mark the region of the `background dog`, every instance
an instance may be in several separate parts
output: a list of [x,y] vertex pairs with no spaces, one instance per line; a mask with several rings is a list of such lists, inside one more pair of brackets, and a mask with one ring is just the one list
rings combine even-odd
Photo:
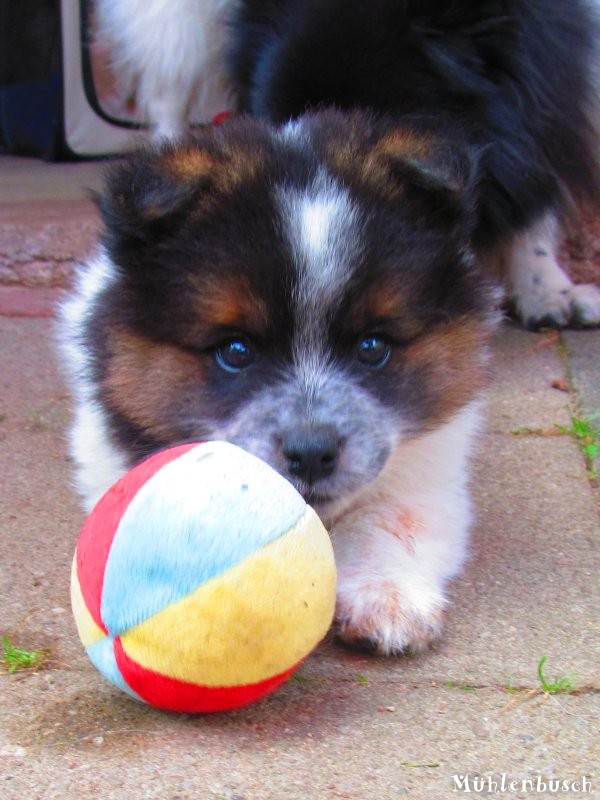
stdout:
[[[157,136],[178,136],[186,131],[189,119],[207,119],[238,104],[255,114],[282,121],[309,108],[331,105],[339,108],[362,107],[403,115],[419,113],[445,114],[452,106],[478,139],[494,151],[487,161],[502,172],[495,201],[504,242],[488,253],[505,284],[512,307],[527,327],[597,325],[600,321],[600,290],[594,285],[574,285],[559,265],[558,251],[565,217],[573,212],[573,199],[590,203],[590,188],[594,186],[596,154],[589,155],[597,140],[597,1],[587,0],[525,3],[521,0],[416,4],[385,0],[366,6],[359,2],[288,0],[182,0],[123,3],[118,0],[96,0],[97,38],[110,49],[122,96],[135,96],[140,112],[151,121]],[[523,208],[513,206],[515,196]]]
[[600,290],[594,286],[574,286],[557,263],[558,219],[568,212],[573,199],[597,203],[598,91],[598,30],[595,7],[584,0],[569,3],[562,0],[518,0],[447,3],[437,0],[420,3],[375,0],[374,4],[337,0],[245,0],[236,15],[230,65],[241,108],[271,120],[284,121],[314,107],[369,108],[405,119],[414,116],[453,120],[481,150],[480,223],[474,235],[479,257],[494,262],[520,317],[527,326],[596,325],[600,320]]
[[[342,638],[388,653],[423,649],[441,633],[446,584],[464,562],[470,516],[466,467],[487,379],[488,341],[496,321],[498,300],[489,266],[510,250],[509,279],[550,292],[535,264],[553,261],[548,252],[527,253],[550,218],[566,209],[570,195],[595,198],[597,178],[589,62],[594,52],[592,19],[583,3],[545,2],[426,3],[253,0],[240,6],[231,39],[230,66],[242,106],[253,114],[200,130],[195,138],[138,153],[113,170],[100,205],[106,229],[99,255],[81,270],[78,286],[63,310],[63,348],[72,372],[77,411],[71,439],[79,486],[88,507],[130,466],[160,447],[189,439],[224,439],[240,445],[273,465],[312,503],[331,531],[339,572],[336,628]],[[581,290],[584,301],[566,287],[569,314],[581,320],[594,303],[594,290]],[[553,49],[552,75],[546,74],[550,44]]]

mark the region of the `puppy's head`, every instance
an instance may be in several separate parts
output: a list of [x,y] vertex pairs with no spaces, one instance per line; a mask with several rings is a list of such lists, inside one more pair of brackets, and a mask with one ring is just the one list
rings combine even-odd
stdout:
[[106,409],[115,441],[135,460],[164,445],[190,439],[229,439],[264,459],[292,481],[322,514],[374,480],[396,446],[446,422],[477,395],[486,379],[485,347],[490,325],[490,291],[473,264],[470,249],[473,164],[467,154],[415,129],[398,129],[362,116],[323,112],[278,129],[244,118],[201,133],[197,140],[135,155],[112,174],[101,207],[106,225],[105,245],[114,272],[90,315],[86,342],[92,351],[98,399]]

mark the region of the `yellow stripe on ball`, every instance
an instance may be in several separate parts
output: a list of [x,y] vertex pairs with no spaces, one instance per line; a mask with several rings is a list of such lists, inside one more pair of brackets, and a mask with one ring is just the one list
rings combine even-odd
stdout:
[[96,623],[93,619],[87,607],[81,591],[77,570],[77,552],[72,562],[71,577],[71,603],[74,617],[80,640],[85,647],[92,645],[104,638],[106,634]]
[[327,632],[334,613],[336,575],[332,548],[328,534],[313,509],[307,506],[303,516],[294,527],[221,575],[213,578],[186,597],[168,606],[120,637],[125,653],[137,663],[166,676],[211,687],[256,683],[287,670],[306,657]]

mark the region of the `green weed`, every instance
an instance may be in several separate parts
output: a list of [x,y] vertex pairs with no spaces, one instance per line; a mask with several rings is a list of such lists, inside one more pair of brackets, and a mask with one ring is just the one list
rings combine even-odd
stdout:
[[297,674],[293,674],[291,677],[292,682],[295,682],[302,685],[308,685],[312,683],[312,679],[306,676]]
[[564,676],[559,678],[555,678],[553,682],[549,682],[546,678],[543,671],[545,664],[547,660],[547,656],[543,656],[538,663],[537,672],[543,691],[548,694],[567,693],[572,692],[576,690],[576,684],[573,676]]
[[37,668],[42,666],[46,659],[46,653],[43,651],[30,651],[15,646],[11,644],[7,636],[2,636],[3,657],[0,662],[4,664],[8,673],[14,673],[21,669]]
[[577,415],[571,407],[568,408],[571,423],[569,427],[565,426],[556,425],[557,429],[562,433],[569,435],[575,438],[578,443],[592,477],[597,478],[598,474],[593,462],[597,458],[600,453],[600,424],[597,422],[600,417],[600,409],[590,416]]
[[594,461],[600,454],[600,425],[598,421],[600,417],[600,410],[588,416],[576,413],[571,406],[567,407],[570,420],[570,426],[556,424],[551,428],[532,428],[523,426],[512,429],[511,433],[516,436],[544,436],[569,435],[576,440],[584,457],[590,479],[597,479],[599,474]]
[[503,687],[506,692],[510,694],[516,694],[521,692],[522,688],[514,685],[510,682]]
[[450,689],[459,689],[465,691],[475,691],[477,687],[471,685],[467,683],[458,682],[450,680],[444,682],[443,687]]

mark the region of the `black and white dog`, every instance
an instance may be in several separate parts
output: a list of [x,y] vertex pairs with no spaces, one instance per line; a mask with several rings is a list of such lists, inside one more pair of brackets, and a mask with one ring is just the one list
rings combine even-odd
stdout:
[[[522,315],[529,324],[600,321],[600,292],[593,287],[573,287],[556,263],[550,229],[574,198],[594,202],[598,188],[593,74],[596,20],[583,0],[424,0],[248,0],[236,6],[229,38],[228,70],[244,114],[183,140],[166,142],[134,155],[113,170],[100,204],[106,230],[97,256],[81,269],[77,288],[63,309],[63,347],[73,375],[76,415],[71,440],[79,486],[88,507],[131,465],[163,446],[190,439],[224,439],[240,445],[277,468],[313,504],[331,530],[339,576],[336,628],[341,637],[388,653],[423,649],[441,633],[446,584],[464,562],[470,516],[466,467],[487,377],[488,341],[497,316],[493,276],[504,269]],[[174,2],[159,4],[176,14]]]

